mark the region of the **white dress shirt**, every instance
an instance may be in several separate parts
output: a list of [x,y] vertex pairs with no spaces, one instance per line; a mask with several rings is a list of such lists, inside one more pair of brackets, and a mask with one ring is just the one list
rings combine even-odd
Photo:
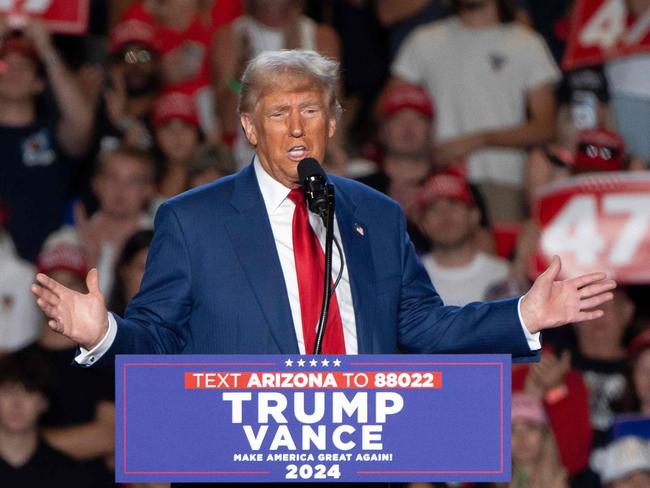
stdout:
[[[288,197],[290,190],[272,177],[263,169],[257,157],[254,158],[254,169],[268,214],[284,278],[300,353],[306,354],[301,316],[298,284],[293,251],[292,224],[295,205]],[[355,318],[347,266],[344,266],[342,278],[336,290],[336,294],[342,323],[346,354],[358,354],[358,349]],[[81,352],[75,359],[79,364],[90,365],[97,361],[111,347],[117,332],[117,322],[111,313],[108,313],[109,328],[104,338],[91,351],[80,347]],[[309,211],[309,221],[323,248],[325,237],[325,228],[319,216]],[[531,350],[540,350],[539,333],[531,334],[525,326],[521,317],[520,300],[518,304],[519,319]],[[334,246],[332,269],[333,280],[338,276],[341,260]],[[334,235],[342,245],[336,217],[334,223]]]
[[[293,249],[292,226],[295,205],[288,197],[290,190],[274,179],[264,170],[256,156],[254,163],[254,168],[269,218],[287,290],[296,335],[300,353],[306,355],[301,314],[298,283]],[[355,318],[347,267],[344,266],[342,276],[336,290],[337,300],[341,317],[346,354],[357,354],[358,350]],[[325,237],[325,227],[320,217],[312,212],[308,212],[310,224],[324,249]],[[337,278],[341,265],[341,260],[337,250],[334,245],[332,264],[332,280]],[[336,218],[334,218],[334,235],[341,244],[341,238]]]

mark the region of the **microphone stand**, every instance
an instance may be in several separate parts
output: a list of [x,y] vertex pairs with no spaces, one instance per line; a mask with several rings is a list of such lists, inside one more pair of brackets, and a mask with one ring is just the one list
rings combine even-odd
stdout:
[[334,186],[328,183],[325,186],[325,194],[327,201],[327,208],[320,213],[326,228],[325,247],[325,262],[323,295],[321,312],[316,331],[316,336],[314,348],[314,354],[321,354],[322,348],[322,343],[328,318],[330,301],[333,293],[331,281],[332,259],[332,252],[335,206]]

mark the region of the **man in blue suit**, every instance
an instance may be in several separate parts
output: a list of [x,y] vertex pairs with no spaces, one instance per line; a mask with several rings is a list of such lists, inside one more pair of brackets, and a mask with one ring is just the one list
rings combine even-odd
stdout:
[[[336,99],[337,64],[311,51],[266,52],[251,61],[244,74],[239,108],[243,128],[256,153],[253,163],[235,175],[177,196],[161,206],[156,218],[156,228],[141,289],[129,305],[124,318],[108,313],[98,287],[97,270],[91,270],[87,276],[88,294],[72,292],[45,275],[38,275],[33,289],[40,307],[50,317],[49,326],[79,343],[82,351],[75,360],[84,365],[110,362],[116,353],[310,353],[313,323],[307,324],[305,285],[311,277],[303,272],[295,223],[301,213],[322,245],[324,227],[316,215],[306,216],[305,202],[293,197],[300,185],[297,162],[310,156],[322,162],[328,142],[335,133],[339,105]],[[561,267],[558,258],[521,299],[472,304],[462,308],[444,306],[417,258],[405,229],[405,218],[395,202],[352,180],[330,176],[336,191],[335,234],[343,244],[345,265],[333,305],[334,326],[328,323],[327,334],[338,334],[339,344],[328,351],[336,353],[393,353],[399,350],[422,353],[512,353],[516,358],[535,359],[539,345],[539,330],[571,322],[588,320],[603,315],[597,306],[610,299],[615,283],[599,272],[564,281],[556,280]],[[333,272],[336,276],[341,260],[335,259]]]

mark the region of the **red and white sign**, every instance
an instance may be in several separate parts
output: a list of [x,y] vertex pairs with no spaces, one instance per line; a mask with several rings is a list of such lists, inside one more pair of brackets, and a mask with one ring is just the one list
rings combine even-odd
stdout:
[[89,11],[89,0],[0,0],[0,14],[5,14],[11,28],[21,28],[28,17],[37,17],[44,21],[52,32],[70,34],[82,34],[87,32]]
[[571,21],[571,27],[562,64],[563,69],[570,70],[581,67],[600,64],[609,59],[639,52],[650,51],[650,9],[636,18],[630,17],[624,0],[577,0]]
[[531,275],[536,276],[548,266],[553,255],[558,254],[562,260],[562,277],[568,277],[595,271],[607,271],[622,284],[641,284],[650,283],[650,171],[636,172],[608,173],[582,175],[548,185],[542,191],[536,202],[534,218],[540,230],[537,252],[531,263]]

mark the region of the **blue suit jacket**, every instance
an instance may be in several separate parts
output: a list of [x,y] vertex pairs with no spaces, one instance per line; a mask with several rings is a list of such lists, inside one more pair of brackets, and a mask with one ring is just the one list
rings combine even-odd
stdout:
[[[123,318],[117,317],[118,331],[113,345],[100,362],[112,361],[114,354],[218,354],[299,353],[282,271],[265,205],[251,164],[239,173],[175,197],[161,206],[156,216],[154,237],[140,291],[130,303]],[[530,350],[518,319],[516,299],[467,305],[463,308],[444,306],[416,255],[406,231],[403,213],[395,202],[362,184],[344,178],[329,176],[336,189],[336,214],[349,273],[356,320],[359,353],[394,353],[398,350],[421,353],[510,353],[525,360],[537,357]],[[363,235],[355,230],[359,225],[364,229]]]

